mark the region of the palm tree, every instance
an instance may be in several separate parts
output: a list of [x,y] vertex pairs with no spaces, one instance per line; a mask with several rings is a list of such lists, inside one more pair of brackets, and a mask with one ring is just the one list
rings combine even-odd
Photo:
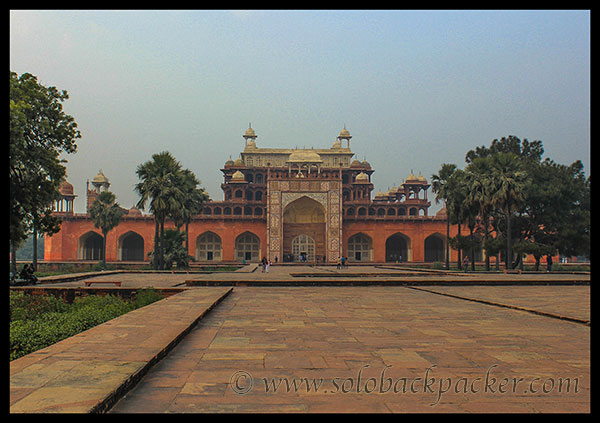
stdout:
[[108,191],[102,191],[91,206],[89,212],[96,228],[101,229],[103,236],[103,244],[102,267],[106,268],[106,240],[108,232],[119,224],[124,213],[123,209],[119,206],[113,193]]
[[491,156],[490,202],[500,210],[506,219],[506,269],[512,269],[512,263],[511,217],[513,211],[525,200],[525,174],[518,160],[518,156],[512,153],[507,153],[501,152]]
[[[476,157],[467,167],[467,182],[469,189],[466,200],[471,205],[478,207],[478,213],[484,226],[484,247],[489,239],[489,221],[493,208],[491,186],[491,166],[489,157]],[[489,256],[486,249],[486,260],[485,258],[486,271],[490,271],[490,263]]]
[[143,210],[149,201],[149,210],[154,215],[155,223],[154,255],[153,266],[163,270],[164,264],[164,224],[167,217],[183,203],[184,197],[180,184],[181,172],[181,165],[169,152],[165,151],[153,155],[151,160],[138,166],[136,173],[141,181],[135,187],[135,191],[141,196],[136,207]]
[[185,244],[186,252],[188,249],[188,243],[189,224],[193,215],[200,213],[202,211],[204,203],[208,198],[207,193],[201,188],[197,186],[201,183],[197,179],[193,172],[187,169],[182,169],[180,177],[181,177],[180,186],[183,193],[183,201],[179,206],[179,207],[172,211],[171,216],[178,230],[182,224],[185,224]]
[[458,253],[457,262],[457,267],[462,268],[462,260],[461,253],[463,248],[465,248],[464,242],[461,233],[461,225],[467,220],[468,214],[468,210],[466,206],[465,200],[468,188],[465,181],[465,171],[457,168],[447,180],[446,188],[448,193],[447,208],[447,213],[450,224],[456,224],[458,229],[457,236],[452,240],[454,244],[453,248],[457,249]]
[[448,200],[451,195],[448,185],[448,181],[456,169],[456,165],[444,163],[440,169],[439,174],[432,175],[432,189],[436,196],[436,203],[439,203],[440,199],[444,201],[444,206],[446,209],[446,218],[447,222],[446,229],[446,262],[445,264],[446,270],[449,270],[449,262],[450,252],[449,254],[450,222],[448,208]]

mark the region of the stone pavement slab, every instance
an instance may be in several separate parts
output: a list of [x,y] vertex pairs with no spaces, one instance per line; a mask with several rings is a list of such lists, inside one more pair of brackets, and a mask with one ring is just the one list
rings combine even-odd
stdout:
[[188,290],[113,319],[103,324],[11,362],[10,367],[10,413],[35,413],[50,412],[65,413],[98,412],[105,411],[153,365],[159,360],[211,309],[231,292],[225,287]]
[[591,324],[591,309],[590,286],[520,286],[516,287],[496,286],[456,286],[452,287],[444,286],[414,287],[419,289],[446,295],[487,302],[549,315],[559,318],[575,320],[584,323]]
[[[590,327],[582,324],[403,287],[316,287],[274,288],[236,287],[232,293],[217,307],[134,388],[110,410],[115,413],[179,412],[328,412],[508,412],[590,412]],[[549,297],[558,294],[547,291]]]

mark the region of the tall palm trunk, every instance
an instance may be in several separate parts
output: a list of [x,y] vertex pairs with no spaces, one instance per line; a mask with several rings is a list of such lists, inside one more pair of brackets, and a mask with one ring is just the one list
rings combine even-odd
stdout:
[[[484,216],[484,246],[487,242],[489,237],[489,220],[488,216]],[[486,271],[490,272],[490,260],[489,256],[486,251],[485,265]]]
[[446,217],[447,221],[446,228],[446,249],[445,254],[446,270],[450,270],[450,248],[449,244],[450,234],[450,222],[448,214]]
[[103,230],[103,237],[102,256],[102,269],[105,270],[106,268],[106,242],[107,232],[104,232]]
[[152,261],[152,266],[154,270],[158,270],[158,261],[159,253],[158,253],[160,245],[159,232],[159,222],[156,216],[155,217],[155,226],[154,247],[154,255]]
[[160,253],[159,266],[160,270],[164,270],[164,223],[165,219],[164,216],[161,220],[160,227]]
[[506,268],[507,270],[512,269],[512,256],[511,233],[511,228],[510,207],[510,203],[507,208],[506,218],[507,222],[507,247]]

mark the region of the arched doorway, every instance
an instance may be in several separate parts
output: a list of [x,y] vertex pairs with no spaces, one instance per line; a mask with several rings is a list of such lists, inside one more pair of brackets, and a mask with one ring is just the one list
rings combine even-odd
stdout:
[[197,261],[222,261],[222,242],[220,237],[216,234],[212,232],[206,232],[197,237],[196,244],[196,252],[195,256]]
[[369,236],[359,233],[352,236],[348,239],[348,243],[347,250],[348,260],[352,262],[368,261],[372,261],[372,240]]
[[300,261],[313,262],[315,259],[315,243],[314,239],[309,236],[305,234],[301,234],[292,240],[292,253],[296,261]]
[[[326,226],[325,209],[320,203],[306,196],[302,197],[292,202],[285,207],[283,214],[283,261],[299,261],[299,253],[306,252],[309,257],[310,261],[321,261],[322,257],[325,256],[326,230]],[[303,245],[304,249],[299,250],[299,245]],[[310,243],[310,248],[311,254],[308,249]]]
[[121,236],[118,243],[118,259],[124,261],[144,261],[144,242],[143,237],[138,234],[134,232],[128,232]]
[[260,241],[258,237],[254,234],[250,232],[245,232],[236,238],[235,247],[235,257],[237,261],[259,261],[260,245]]
[[412,261],[412,251],[410,248],[410,239],[401,233],[397,233],[387,238],[386,243],[386,262],[401,262]]
[[102,260],[103,256],[103,237],[96,232],[90,231],[83,235],[79,238],[78,247],[78,260],[90,260],[97,261]]
[[425,249],[424,254],[424,258],[425,262],[441,262],[445,261],[444,241],[441,236],[436,234],[433,234],[425,239],[424,247]]

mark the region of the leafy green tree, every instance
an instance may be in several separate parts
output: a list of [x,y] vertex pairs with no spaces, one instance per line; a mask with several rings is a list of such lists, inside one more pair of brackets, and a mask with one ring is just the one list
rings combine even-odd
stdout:
[[121,220],[124,213],[123,209],[119,206],[113,193],[108,191],[102,191],[90,207],[89,213],[94,223],[95,227],[101,229],[103,236],[103,247],[102,264],[103,268],[106,268],[106,242],[107,234],[120,223]]
[[583,170],[583,165],[579,160],[568,166],[557,165],[562,176],[561,180],[564,187],[561,191],[564,195],[560,209],[554,212],[557,222],[555,228],[556,239],[555,246],[562,254],[569,256],[577,256],[581,255],[590,258],[591,252],[591,180],[589,176],[586,180]]
[[[74,153],[77,148],[76,141],[81,135],[73,118],[63,111],[62,103],[69,98],[67,91],[60,91],[55,87],[46,87],[40,84],[35,76],[25,73],[20,76],[11,71],[10,76],[9,105],[9,157],[10,175],[9,179],[10,199],[10,229],[9,236],[13,253],[30,232],[52,234],[58,232],[61,220],[52,215],[52,202],[60,198],[58,189],[65,176],[65,169],[59,156],[62,153]],[[12,253],[12,262],[13,271],[16,272],[16,261]]]

